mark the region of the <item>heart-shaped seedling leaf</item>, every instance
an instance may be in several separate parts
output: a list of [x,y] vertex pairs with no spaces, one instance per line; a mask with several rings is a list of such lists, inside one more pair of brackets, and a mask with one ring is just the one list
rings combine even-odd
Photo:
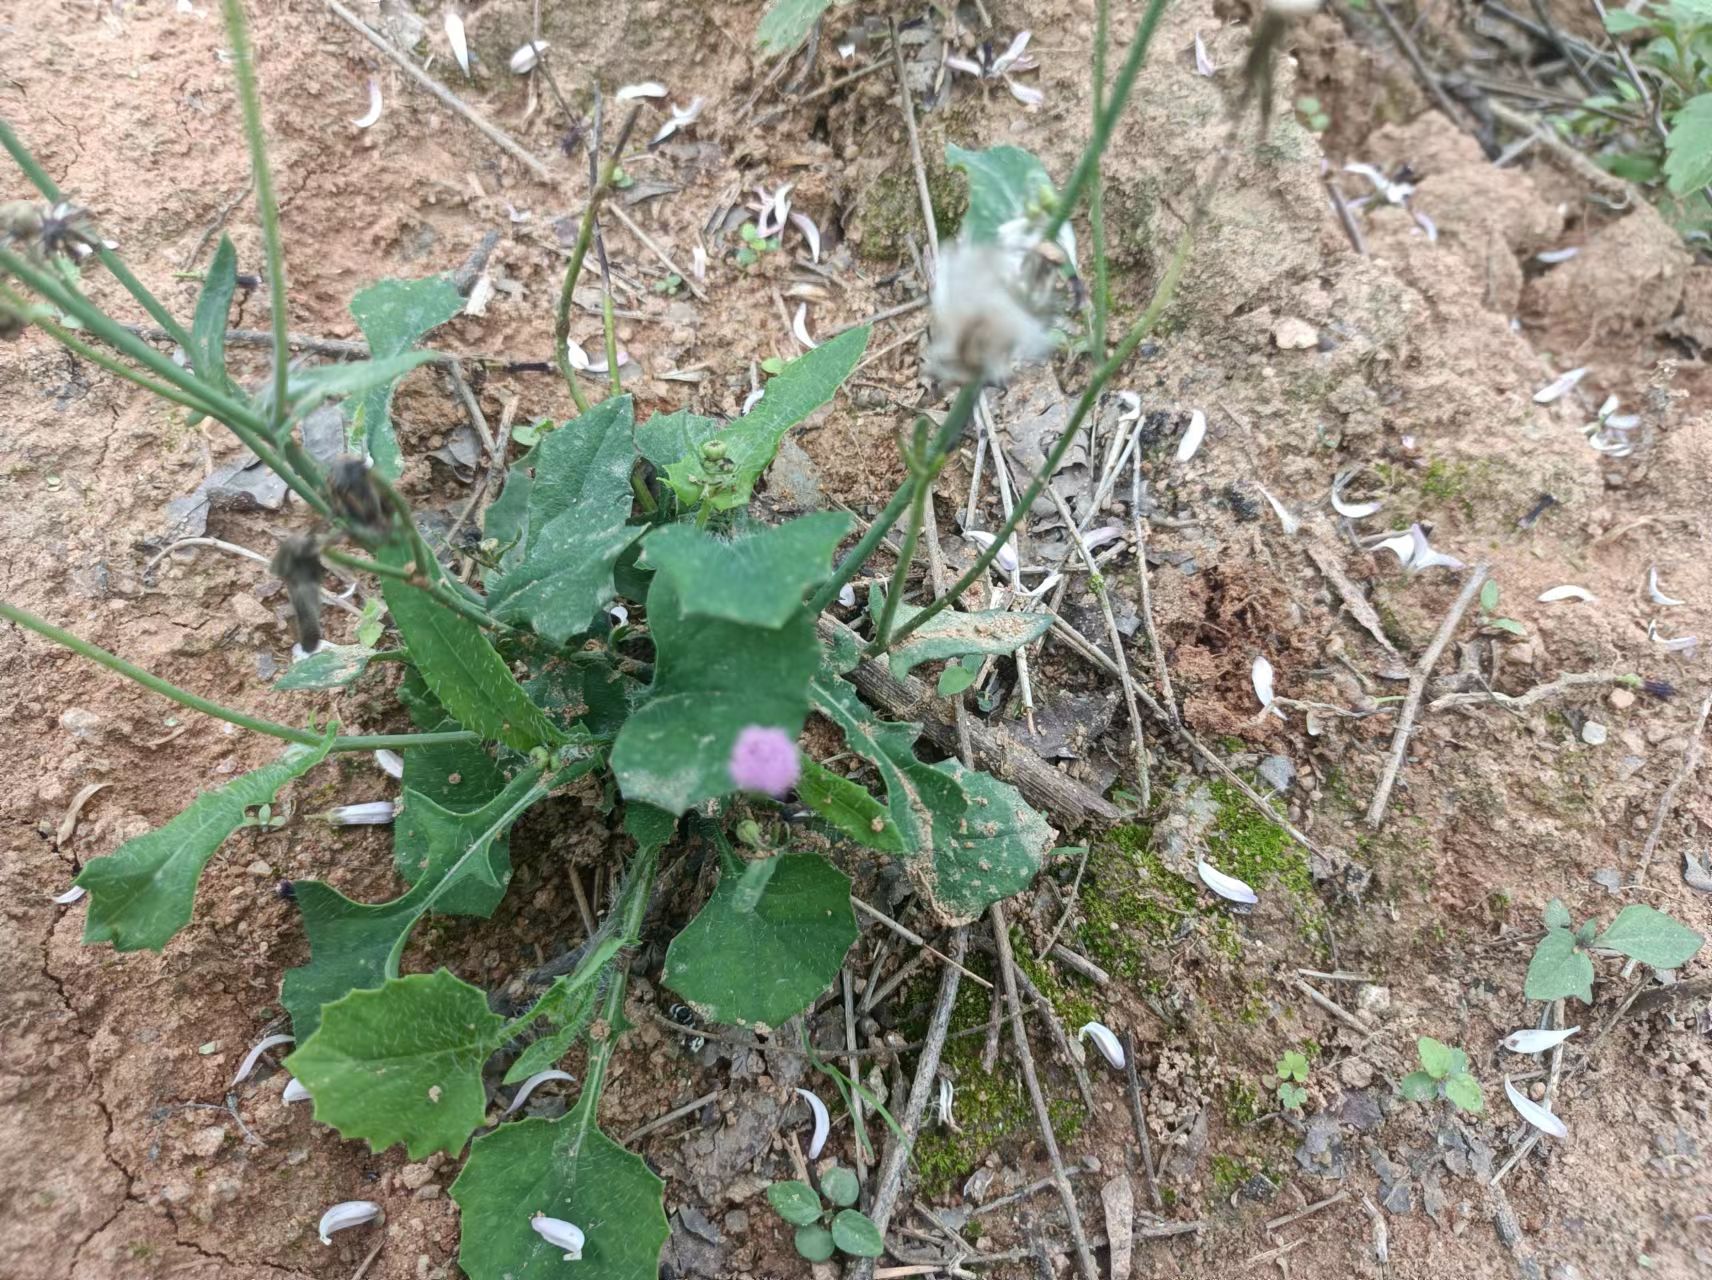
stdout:
[[1418,1052],[1423,1069],[1435,1080],[1443,1080],[1455,1067],[1455,1050],[1430,1036],[1420,1036],[1418,1040]]
[[1568,929],[1572,923],[1572,918],[1568,909],[1561,899],[1555,897],[1548,901],[1543,914],[1543,923],[1547,929],[1562,928]]
[[839,1207],[849,1207],[855,1205],[860,1195],[860,1183],[852,1171],[841,1166],[835,1166],[826,1171],[821,1177],[821,1190],[832,1204]]
[[1400,1089],[1406,1098],[1419,1102],[1427,1102],[1434,1099],[1438,1092],[1438,1081],[1423,1069],[1406,1075],[1400,1083]]
[[517,544],[488,581],[488,608],[499,620],[525,624],[556,646],[587,631],[615,593],[614,570],[619,557],[641,532],[628,524],[633,498],[629,480],[635,459],[632,402],[629,396],[614,396],[544,438],[531,455],[533,470]]
[[1444,1082],[1445,1097],[1469,1114],[1477,1114],[1482,1111],[1484,1104],[1483,1092],[1477,1080],[1468,1071],[1459,1071],[1451,1074]]
[[1523,992],[1528,999],[1549,1001],[1573,996],[1591,1003],[1594,971],[1591,959],[1579,946],[1575,935],[1566,928],[1552,928],[1538,945],[1528,967]]
[[840,1211],[834,1218],[832,1224],[832,1238],[839,1250],[852,1256],[870,1258],[878,1257],[884,1252],[885,1246],[883,1237],[873,1222],[860,1212],[847,1208]]
[[334,1126],[346,1139],[366,1139],[375,1152],[402,1142],[410,1159],[419,1160],[434,1150],[457,1154],[483,1120],[487,1103],[481,1068],[504,1039],[506,1020],[488,1009],[486,993],[443,970],[393,979],[377,990],[357,990],[324,1007],[317,1031],[286,1059],[285,1067],[312,1093],[317,1121]]
[[835,1244],[832,1232],[818,1224],[799,1226],[794,1235],[794,1245],[800,1256],[811,1262],[825,1262],[831,1258],[835,1250]]
[[787,854],[771,859],[772,870],[763,890],[751,903],[745,896],[745,875],[723,875],[710,900],[669,945],[663,980],[710,1020],[756,1027],[776,1027],[808,1006],[834,980],[857,933],[846,876],[817,854]]
[[767,1190],[768,1201],[785,1221],[801,1227],[818,1222],[823,1211],[821,1200],[813,1188],[804,1182],[795,1180],[773,1182]]
[[332,733],[316,746],[291,745],[278,762],[235,779],[217,791],[204,793],[164,826],[126,841],[111,854],[90,860],[73,883],[91,894],[83,935],[85,944],[111,942],[118,951],[144,949],[159,950],[191,920],[197,882],[206,864],[230,834],[246,824],[249,809],[272,804],[281,788],[320,762],[332,747]]
[[688,524],[663,526],[648,536],[643,548],[643,564],[672,581],[685,614],[774,629],[782,627],[801,611],[805,594],[828,578],[833,550],[850,529],[850,519],[841,512],[818,513],[729,539],[714,537]]
[[[552,1121],[536,1118],[507,1123],[475,1140],[464,1169],[448,1192],[461,1208],[460,1266],[472,1280],[521,1280],[525,1277],[575,1277],[579,1280],[655,1280],[661,1248],[671,1232],[662,1207],[663,1183],[640,1157],[623,1149],[592,1124],[584,1098],[564,1116]],[[536,1213],[577,1225],[584,1234],[580,1259],[566,1264],[563,1250],[530,1227]]]
[[1624,908],[1593,944],[1599,947],[1609,948],[1657,969],[1675,969],[1684,964],[1698,952],[1704,940],[1702,935],[1662,912],[1644,904],[1633,904]]

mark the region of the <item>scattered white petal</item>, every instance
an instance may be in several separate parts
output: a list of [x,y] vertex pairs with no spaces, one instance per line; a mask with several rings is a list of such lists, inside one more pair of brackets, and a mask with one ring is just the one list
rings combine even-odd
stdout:
[[939,1082],[938,1117],[941,1125],[954,1132],[961,1132],[953,1117],[953,1110],[955,1090],[953,1083],[949,1078],[941,1077]]
[[1367,179],[1379,194],[1390,204],[1403,204],[1414,190],[1413,185],[1405,182],[1393,182],[1378,168],[1369,164],[1351,162],[1343,166],[1345,172],[1356,174]]
[[[1017,570],[1019,563],[1013,534],[1000,550],[994,563],[1007,575]],[[974,542],[984,550],[992,546],[995,539],[993,534],[984,531],[966,530],[962,535],[965,539]]]
[[539,64],[541,54],[550,46],[550,42],[543,40],[527,42],[516,50],[509,59],[510,70],[516,74],[522,75],[533,71]]
[[1412,546],[1412,555],[1407,565],[1412,573],[1435,567],[1442,567],[1452,569],[1461,569],[1466,567],[1465,563],[1455,557],[1441,553],[1432,548],[1422,527],[1417,523],[1411,527],[1410,534]]
[[1131,423],[1139,420],[1142,413],[1142,402],[1140,397],[1135,391],[1121,390],[1115,394],[1122,408],[1119,417],[1119,423]]
[[395,751],[383,749],[375,751],[374,756],[377,765],[389,776],[396,779],[402,779],[404,766],[401,755]]
[[1251,668],[1251,679],[1254,690],[1262,707],[1270,707],[1275,699],[1274,684],[1274,668],[1268,659],[1262,655],[1255,658]]
[[1608,430],[1622,432],[1633,430],[1641,425],[1641,417],[1637,414],[1629,414],[1619,415],[1613,414],[1605,419],[1603,425]]
[[740,410],[740,416],[746,415],[763,399],[765,392],[765,387],[756,387],[746,396]]
[[281,1096],[281,1101],[287,1105],[312,1100],[312,1096],[309,1090],[293,1076],[287,1082]]
[[590,369],[590,358],[584,348],[576,340],[567,339],[567,359],[574,370],[585,372]]
[[984,77],[986,73],[978,63],[964,57],[952,55],[946,58],[946,65],[952,70],[978,77]]
[[524,1105],[531,1093],[540,1085],[553,1080],[574,1081],[575,1077],[570,1073],[555,1069],[549,1069],[537,1073],[529,1077],[522,1083],[513,1099],[502,1114],[508,1117]]
[[783,230],[790,208],[789,194],[795,183],[784,183],[773,193],[761,186],[754,189],[759,202],[756,231],[762,237],[770,237]]
[[1197,31],[1194,37],[1194,57],[1197,74],[1206,77],[1212,77],[1215,73],[1216,69],[1208,54],[1201,34]]
[[378,122],[381,117],[383,109],[382,91],[378,78],[371,77],[368,82],[369,104],[367,112],[362,117],[354,118],[349,122],[359,129],[366,129]]
[[262,1055],[270,1049],[289,1043],[294,1043],[294,1037],[288,1034],[280,1034],[264,1038],[250,1049],[244,1058],[231,1082],[232,1087],[242,1083],[249,1075]]
[[1674,638],[1667,638],[1657,627],[1656,621],[1650,621],[1648,627],[1648,638],[1667,652],[1677,652],[1690,651],[1696,648],[1699,642],[1698,637],[1693,635]]
[[1621,404],[1618,396],[1611,394],[1605,400],[1595,415],[1602,421],[1612,415]]
[[1037,89],[1020,83],[1007,75],[1004,79],[1006,88],[1014,98],[1028,108],[1036,108],[1044,103],[1044,93]]
[[1382,501],[1377,500],[1361,503],[1351,503],[1344,500],[1341,492],[1355,473],[1355,468],[1340,471],[1334,479],[1331,494],[1331,505],[1338,514],[1348,519],[1362,519],[1377,513],[1383,506]]
[[176,0],[175,11],[180,14],[194,14],[195,11],[191,0]]
[[615,605],[608,608],[607,613],[615,626],[622,626],[627,624],[629,616],[627,607],[621,605]]
[[507,200],[505,204],[508,215],[509,221],[514,224],[524,223],[530,221],[532,214],[527,210],[519,210]]
[[1536,262],[1546,265],[1555,265],[1569,260],[1578,255],[1580,251],[1579,247],[1573,246],[1554,250],[1542,251],[1534,255]]
[[1176,451],[1175,459],[1179,464],[1190,460],[1200,448],[1206,432],[1207,422],[1205,413],[1199,409],[1192,411],[1190,421]]
[[1579,1025],[1569,1028],[1549,1030],[1519,1030],[1507,1036],[1503,1042],[1505,1048],[1514,1053],[1537,1054],[1553,1048],[1579,1031]]
[[1114,1069],[1124,1069],[1126,1065],[1126,1056],[1121,1042],[1116,1034],[1108,1027],[1098,1021],[1092,1021],[1083,1025],[1078,1032],[1078,1041],[1091,1038],[1102,1055]]
[[625,101],[644,98],[665,98],[668,93],[667,88],[658,82],[641,82],[620,87],[614,95],[617,101]]
[[806,324],[806,303],[799,303],[792,320],[792,331],[797,340],[810,350],[815,349],[819,344],[809,335]]
[[1648,589],[1649,597],[1653,603],[1664,607],[1679,606],[1686,602],[1681,599],[1672,597],[1664,593],[1659,584],[1658,573],[1656,565],[1649,567],[1648,576]]
[[338,806],[328,811],[324,816],[331,825],[340,826],[369,825],[385,825],[393,822],[399,809],[396,801],[382,800]]
[[330,1246],[333,1233],[373,1221],[381,1214],[380,1205],[370,1201],[348,1201],[334,1205],[323,1214],[318,1224],[318,1233],[321,1244]]
[[819,228],[812,218],[798,211],[793,210],[788,213],[789,221],[802,232],[810,247],[812,259],[816,263],[820,262],[821,240]]
[[854,56],[856,49],[856,45],[855,41],[846,41],[835,45],[837,53],[842,60],[847,60]]
[[1540,603],[1552,603],[1571,600],[1586,602],[1593,602],[1597,598],[1587,588],[1576,585],[1561,585],[1542,592],[1537,598]]
[[811,1160],[818,1159],[826,1143],[830,1128],[830,1117],[824,1102],[813,1092],[799,1087],[794,1091],[805,1100],[813,1114],[814,1124],[813,1132],[807,1152],[807,1158]]
[[857,602],[854,587],[847,582],[840,589],[837,596],[837,601],[840,606],[847,608],[854,608]]
[[[604,374],[610,371],[605,355],[601,354],[597,357],[589,357],[586,371],[592,374]],[[630,358],[626,349],[619,348],[616,353],[616,363],[621,368],[629,362]]]
[[1197,873],[1204,884],[1217,895],[1239,904],[1254,905],[1258,903],[1258,896],[1252,888],[1241,880],[1221,872],[1203,860],[1197,860]]
[[699,117],[704,107],[704,99],[696,96],[687,107],[681,108],[669,104],[670,118],[656,133],[651,140],[650,146],[660,143],[681,129],[693,124]]
[[1292,536],[1299,532],[1300,522],[1288,509],[1263,486],[1257,484],[1256,487],[1272,508],[1279,520],[1286,534]]
[[1085,548],[1090,551],[1122,538],[1124,530],[1115,526],[1108,525],[1088,533],[1081,539]]
[[1015,66],[1028,46],[1032,33],[1028,30],[1022,30],[1013,39],[1006,51],[993,60],[991,74],[1000,75]]
[[1504,1085],[1506,1094],[1513,1107],[1527,1122],[1546,1134],[1562,1139],[1567,1137],[1568,1131],[1562,1120],[1545,1107],[1533,1102],[1511,1084],[1509,1078],[1505,1076]]
[[1430,243],[1436,243],[1439,235],[1436,223],[1430,216],[1423,211],[1410,207],[1409,211],[1413,219]]
[[445,29],[455,58],[466,79],[471,75],[468,48],[464,25],[462,19],[455,11],[447,9],[444,20]]
[[549,1217],[540,1212],[531,1216],[530,1224],[532,1229],[551,1245],[564,1251],[563,1261],[580,1261],[586,1238],[582,1230],[568,1221]]
[[1576,387],[1589,371],[1589,367],[1579,367],[1564,374],[1534,394],[1533,401],[1538,404],[1550,404],[1561,398]]
[[52,900],[56,905],[68,905],[81,899],[87,891],[81,886],[74,886],[60,894],[54,896]]
[[705,280],[708,261],[708,257],[705,247],[699,242],[692,248],[691,274],[698,281]]

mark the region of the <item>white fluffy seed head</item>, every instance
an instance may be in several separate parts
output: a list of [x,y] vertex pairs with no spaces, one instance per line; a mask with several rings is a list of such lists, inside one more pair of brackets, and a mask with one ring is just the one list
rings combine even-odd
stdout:
[[932,338],[927,357],[928,370],[943,381],[958,383],[1002,383],[1017,365],[1042,360],[1052,349],[1051,331],[1031,307],[1017,254],[995,245],[960,242],[941,254],[932,294]]

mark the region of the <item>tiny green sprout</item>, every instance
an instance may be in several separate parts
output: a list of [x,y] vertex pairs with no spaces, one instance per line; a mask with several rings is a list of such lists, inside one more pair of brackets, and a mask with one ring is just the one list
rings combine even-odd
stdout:
[[1525,976],[1524,995],[1531,1000],[1552,1001],[1572,996],[1591,1004],[1594,971],[1591,953],[1596,950],[1615,952],[1656,969],[1675,970],[1692,958],[1704,943],[1702,935],[1649,905],[1633,904],[1624,908],[1603,932],[1592,918],[1573,930],[1571,913],[1561,900],[1554,898],[1547,904],[1542,917],[1547,932],[1536,947]]
[[1310,1071],[1310,1062],[1304,1054],[1296,1050],[1288,1050],[1276,1062],[1274,1070],[1280,1081],[1275,1091],[1280,1105],[1285,1110],[1299,1112],[1305,1104],[1308,1096],[1304,1086]]
[[1479,598],[1480,624],[1483,628],[1488,628],[1524,638],[1527,630],[1514,618],[1494,616],[1500,600],[1500,589],[1496,580],[1489,579],[1482,587]]
[[940,675],[937,684],[937,693],[943,697],[953,697],[967,690],[973,683],[978,673],[978,662],[974,666],[964,665],[960,660],[954,659],[947,663]]
[[377,647],[384,633],[384,605],[378,597],[371,596],[365,602],[356,629],[356,637],[359,644],[365,648],[372,649]]
[[1323,133],[1330,127],[1330,118],[1319,99],[1311,96],[1299,97],[1296,103],[1297,114],[1304,127],[1315,133]]
[[1420,1036],[1417,1042],[1421,1069],[1406,1076],[1400,1084],[1402,1094],[1412,1101],[1427,1102],[1442,1097],[1469,1114],[1478,1114],[1484,1107],[1484,1094],[1478,1082],[1469,1071],[1467,1055],[1463,1050],[1446,1045],[1430,1036]]
[[613,170],[612,186],[620,190],[628,189],[635,185],[635,179],[619,166],[615,166]]
[[655,292],[667,295],[675,295],[683,288],[683,278],[678,273],[674,272],[669,274],[654,286]]
[[777,356],[772,356],[764,359],[760,362],[760,370],[770,376],[776,376],[784,370],[786,363],[783,359]]
[[[882,1235],[870,1218],[851,1207],[860,1197],[860,1183],[850,1170],[835,1165],[821,1176],[819,1193],[806,1182],[795,1180],[775,1182],[767,1188],[767,1199],[781,1218],[797,1228],[793,1239],[799,1255],[812,1263],[830,1260],[835,1250],[853,1257],[879,1257],[885,1247]],[[831,1206],[823,1205],[822,1195]]]

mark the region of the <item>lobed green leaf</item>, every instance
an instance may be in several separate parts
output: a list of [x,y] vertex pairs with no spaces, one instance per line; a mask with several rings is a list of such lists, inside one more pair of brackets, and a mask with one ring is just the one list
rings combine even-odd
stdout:
[[1664,169],[1670,191],[1677,196],[1691,195],[1712,183],[1712,92],[1692,96],[1676,113],[1665,141],[1666,155]]
[[[403,355],[430,331],[461,313],[465,301],[448,274],[414,280],[384,279],[359,292],[351,301],[350,311],[367,339],[373,359],[380,360]],[[369,454],[377,471],[388,480],[396,480],[402,472],[402,458],[390,416],[390,411],[396,376],[363,386],[346,409],[352,425],[347,438],[353,452]]]
[[775,629],[783,626],[802,610],[805,593],[824,582],[831,571],[830,556],[851,527],[848,515],[824,511],[732,538],[716,538],[688,524],[666,525],[650,534],[643,545],[643,564],[672,582],[686,614]]
[[1444,1096],[1468,1114],[1478,1114],[1484,1109],[1484,1096],[1481,1086],[1473,1076],[1465,1070],[1451,1074],[1444,1082]]
[[757,27],[756,39],[762,55],[770,57],[791,52],[803,43],[816,23],[831,5],[832,0],[773,0]]
[[[1052,626],[1051,614],[992,610],[967,613],[948,608],[927,621],[890,652],[888,660],[892,674],[900,680],[922,662],[955,658],[966,654],[1007,655],[1039,638]],[[923,610],[901,603],[895,612],[899,626]],[[883,593],[876,588],[871,610],[877,614],[883,606]]]

